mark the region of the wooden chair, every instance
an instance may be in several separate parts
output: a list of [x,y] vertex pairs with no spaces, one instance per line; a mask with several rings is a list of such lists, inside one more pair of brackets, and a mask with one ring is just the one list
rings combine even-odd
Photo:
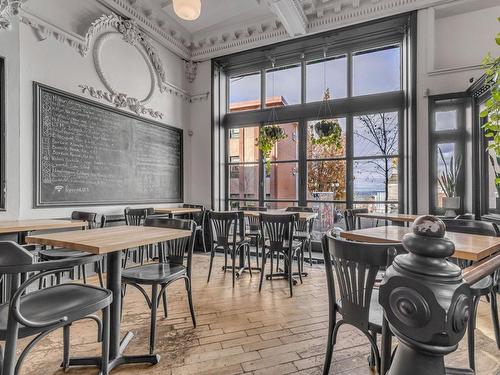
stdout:
[[351,230],[361,229],[361,223],[360,218],[356,215],[363,213],[368,213],[368,209],[366,208],[360,208],[358,209],[348,209],[344,211],[344,215],[346,230],[350,231]]
[[[375,287],[377,275],[380,270],[390,265],[397,254],[406,252],[401,244],[376,244],[346,241],[326,234],[322,239],[322,245],[326,272],[329,303],[329,322],[327,348],[323,372],[324,375],[329,373],[333,351],[337,341],[338,330],[342,325],[347,324],[356,327],[365,335],[371,345],[372,353],[370,357],[370,366],[375,367],[380,374],[381,355],[388,359],[389,353],[380,352],[377,345],[377,334],[382,334],[383,316],[383,311],[378,301],[378,291]],[[334,279],[333,268],[337,277],[337,287]],[[341,316],[341,320],[336,320],[337,313]]]
[[[168,314],[167,311],[166,288],[174,282],[178,280],[184,280],[188,298],[189,305],[193,326],[196,327],[196,322],[194,308],[192,298],[192,283],[191,279],[192,261],[192,256],[196,231],[196,225],[194,221],[168,218],[157,218],[154,217],[145,219],[145,226],[188,230],[192,232],[190,237],[172,240],[159,244],[159,263],[142,265],[125,269],[122,274],[122,285],[123,295],[125,295],[127,285],[130,285],[138,289],[144,296],[151,311],[150,334],[149,353],[153,354],[155,349],[156,333],[156,319],[158,306],[160,298],[163,298],[163,303],[165,318]],[[150,299],[147,293],[141,285],[151,285],[152,291]]]
[[[248,230],[245,231],[245,234],[249,237],[255,239],[256,253],[256,263],[258,269],[259,267],[259,261],[260,253],[259,248],[262,237],[260,230],[260,224],[258,216],[250,215],[246,217],[248,224]],[[240,207],[241,211],[252,211],[265,212],[269,209],[267,207],[251,206],[244,206]]]
[[[303,247],[301,251],[301,256],[302,268],[303,266],[304,254],[304,250],[307,248],[309,255],[309,262],[312,266],[312,234],[314,223],[314,218],[312,218],[308,220],[298,220],[295,225],[295,229],[294,238],[299,241],[303,243]],[[306,212],[313,213],[314,211],[312,207],[305,207],[297,206],[295,207],[287,207],[286,210],[288,212]]]
[[[299,214],[295,213],[288,215],[284,215],[280,214],[276,215],[263,213],[260,213],[260,220],[261,232],[264,237],[264,242],[261,274],[259,286],[259,293],[261,290],[264,276],[266,260],[269,255],[271,262],[271,273],[267,278],[279,277],[283,276],[288,279],[291,298],[293,295],[293,285],[294,283],[292,266],[294,257],[302,249],[302,243],[298,241],[293,241],[295,224],[299,219]],[[280,254],[284,258],[284,272],[273,275],[273,259],[275,255],[278,260]],[[298,261],[298,274],[302,283],[302,269],[300,259]]]
[[203,249],[206,254],[207,250],[205,239],[205,227],[206,215],[206,211],[203,205],[189,204],[183,204],[183,208],[198,208],[202,211],[188,215],[189,219],[193,220],[196,224],[196,234],[200,233]]
[[[57,260],[35,263],[33,255],[12,241],[1,241],[0,246],[0,273],[9,276],[11,297],[9,302],[0,305],[0,340],[5,341],[5,350],[0,362],[2,366],[2,375],[20,374],[23,362],[32,348],[42,339],[52,332],[60,328],[64,328],[64,353],[63,368],[67,368],[67,361],[69,354],[69,326],[75,321],[89,318],[98,311],[102,310],[102,350],[101,373],[108,374],[109,340],[109,307],[112,301],[112,294],[109,290],[88,285],[76,284],[59,284],[45,289],[29,292],[30,287],[41,279],[48,276],[61,273],[69,268],[78,267],[98,261],[101,257],[93,255],[85,255],[77,257],[69,257]],[[16,362],[16,348],[18,339],[36,336],[24,349]],[[24,282],[20,285],[21,275],[35,273]]]
[[[235,282],[235,278],[240,276],[236,269],[236,256],[242,251],[247,251],[248,270],[252,272],[250,261],[250,241],[245,237],[244,224],[244,214],[242,211],[224,212],[216,212],[210,211],[208,215],[211,232],[211,249],[209,271],[207,280],[207,284],[210,280],[214,256],[216,251],[219,250],[224,252],[225,264],[222,269],[225,271],[232,270],[232,284],[234,289]],[[231,266],[228,265],[228,254],[231,258]]]
[[[469,367],[475,371],[475,338],[474,333],[476,325],[476,321],[478,306],[481,296],[485,296],[489,300],[494,330],[498,348],[500,349],[500,325],[498,313],[498,308],[496,296],[498,288],[498,269],[495,274],[482,279],[470,287],[473,297],[473,307],[468,324],[467,332],[468,344]],[[447,231],[479,235],[492,236],[496,237],[500,236],[500,231],[498,227],[495,223],[483,221],[462,219],[442,219],[446,226]],[[464,262],[456,259],[456,263],[462,268],[469,266],[472,262]]]
[[[38,254],[41,261],[45,261],[58,260],[68,258],[75,258],[89,255],[89,253],[81,251],[62,248],[57,248],[55,249],[50,249],[40,250]],[[97,219],[97,214],[90,212],[73,211],[71,217],[72,220],[81,220],[86,222],[88,229],[92,229],[96,228]],[[95,263],[95,269],[98,275],[100,286],[104,286],[103,280],[101,259]],[[79,266],[78,271],[83,278],[84,283],[87,283],[87,278],[85,264]],[[56,273],[56,282],[60,283],[61,275]],[[42,282],[41,278],[39,282]]]

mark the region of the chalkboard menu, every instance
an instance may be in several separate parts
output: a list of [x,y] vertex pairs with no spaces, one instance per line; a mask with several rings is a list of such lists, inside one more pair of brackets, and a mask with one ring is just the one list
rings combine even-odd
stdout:
[[157,203],[183,202],[183,187],[182,130],[153,121],[58,90],[34,82],[35,166],[35,207]]

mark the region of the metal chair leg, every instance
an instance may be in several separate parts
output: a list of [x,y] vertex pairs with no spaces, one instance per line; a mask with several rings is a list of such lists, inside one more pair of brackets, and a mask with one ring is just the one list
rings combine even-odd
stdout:
[[207,280],[207,284],[210,280],[212,270],[214,255],[214,250],[211,250],[210,261],[209,267],[209,271]]
[[481,297],[475,296],[473,299],[473,307],[468,323],[467,333],[468,345],[469,368],[475,371],[475,336],[474,338],[476,324],[476,320],[478,305]]
[[258,235],[255,236],[256,246],[256,263],[258,269],[260,267],[259,262],[259,248],[260,236]]
[[101,374],[104,375],[108,375],[109,353],[110,329],[110,314],[109,307],[102,310],[102,320],[103,324],[102,337],[102,343],[101,349],[102,347]]
[[188,295],[188,301],[191,315],[194,328],[196,328],[196,321],[194,307],[192,299],[192,291],[191,284],[190,280],[186,278],[185,281],[186,288]]
[[63,359],[62,366],[61,366],[66,373],[69,369],[70,351],[70,330],[71,324],[67,324],[69,325],[63,327]]
[[155,349],[156,335],[156,321],[157,311],[158,295],[157,297],[158,291],[158,287],[157,283],[152,285],[151,306],[151,312],[150,333],[149,352],[151,355],[153,354]]
[[500,349],[500,326],[499,321],[498,308],[496,292],[495,290],[492,290],[491,294],[490,299],[491,300],[490,305],[492,316],[493,325],[494,329],[497,346],[498,349]]
[[102,272],[101,261],[97,261],[99,262],[96,262],[96,270],[98,275],[100,287],[103,288],[104,288],[104,285]]
[[265,248],[262,249],[263,253],[263,254],[261,266],[260,280],[259,285],[259,292],[261,291],[264,275],[265,269],[266,257],[266,253]]
[[234,251],[231,251],[232,265],[232,285],[234,289],[235,283],[236,272],[235,268],[236,250],[232,250]]
[[335,310],[331,311],[330,310],[329,320],[328,333],[327,346],[324,365],[323,370],[323,375],[328,375],[330,369],[333,352],[334,349],[333,334],[336,323],[336,314]]
[[245,251],[245,248],[247,252],[248,268],[251,277],[252,275],[252,270],[250,254],[250,245],[246,245],[248,246],[244,246],[242,250],[241,248],[240,251]]
[[[168,316],[167,301],[167,297],[166,290],[163,290],[162,294],[162,298],[164,313],[164,317],[167,318]],[[163,288],[163,285],[162,286]]]

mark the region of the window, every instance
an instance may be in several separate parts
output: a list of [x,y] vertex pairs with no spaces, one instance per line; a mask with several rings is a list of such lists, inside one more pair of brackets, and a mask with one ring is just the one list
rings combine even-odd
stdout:
[[271,69],[266,72],[266,107],[271,107],[284,106],[298,104],[301,102],[301,69],[300,65]]
[[[297,205],[311,207],[319,214],[314,225],[313,238],[318,241],[323,233],[335,227],[344,227],[343,212],[346,208],[365,207],[371,211],[388,212],[408,212],[410,197],[406,196],[411,175],[403,173],[407,163],[405,159],[409,148],[408,137],[402,136],[408,134],[406,109],[408,101],[401,82],[410,82],[409,56],[403,54],[409,51],[409,38],[400,32],[402,26],[407,24],[409,17],[401,17],[399,27],[386,35],[387,28],[394,27],[394,18],[380,30],[383,35],[378,38],[374,28],[364,37],[340,39],[342,43],[329,43],[325,56],[320,46],[324,46],[327,36],[314,36],[309,39],[289,41],[273,49],[256,49],[243,54],[218,58],[217,63],[224,64],[228,72],[261,72],[260,91],[266,94],[261,100],[265,108],[256,108],[243,114],[234,112],[246,109],[235,109],[223,117],[223,124],[226,128],[226,154],[225,177],[228,185],[225,209],[254,205],[281,208]],[[283,129],[288,138],[278,142],[271,151],[268,168],[255,144],[259,134],[259,127],[269,124],[271,120]],[[322,120],[336,121],[340,126],[341,132],[340,147],[336,147],[318,142],[322,131],[315,125]],[[326,108],[321,102],[327,87],[332,95]],[[296,49],[287,49],[288,44],[296,45]],[[248,108],[244,102],[240,102],[240,108]],[[269,110],[272,106],[281,108],[274,111]],[[353,33],[366,32],[356,28]],[[271,61],[281,65],[273,67]],[[276,51],[279,55],[269,56]],[[249,86],[256,93],[256,88]]]
[[[461,166],[458,179],[456,186],[456,196],[464,197],[465,187],[465,182],[463,178],[466,161],[465,154],[466,150],[465,146],[467,137],[465,118],[465,109],[467,100],[463,94],[447,94],[445,95],[431,96],[429,99],[429,117],[430,121],[429,132],[429,150],[430,154],[429,163],[429,208],[431,214],[442,214],[446,211],[443,206],[443,198],[446,196],[438,181],[439,177],[444,172],[446,168],[450,168],[451,160],[455,164],[458,156]],[[462,212],[461,208],[457,213]]]
[[231,77],[229,81],[229,112],[248,110],[261,109],[261,90],[260,92],[261,82],[260,73],[250,73],[250,74]]
[[310,62],[307,63],[306,72],[306,87],[306,101],[309,102],[322,101],[326,88],[330,89],[331,99],[338,99],[347,97],[347,56],[340,56],[333,58]]
[[401,90],[401,64],[400,47],[396,45],[376,49],[357,52],[353,54],[353,67],[352,90],[354,96],[380,93]]

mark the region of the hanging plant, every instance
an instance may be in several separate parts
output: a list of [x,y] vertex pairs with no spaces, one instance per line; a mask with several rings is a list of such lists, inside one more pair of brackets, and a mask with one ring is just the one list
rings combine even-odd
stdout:
[[314,129],[317,136],[312,138],[312,143],[316,145],[322,145],[339,149],[342,147],[342,130],[340,125],[336,119],[332,120],[322,120],[318,122],[314,125]]
[[269,175],[270,173],[270,160],[271,152],[275,144],[279,141],[288,137],[283,130],[279,125],[272,124],[261,127],[259,133],[259,137],[256,141],[257,148],[262,152],[266,165],[266,174]]

